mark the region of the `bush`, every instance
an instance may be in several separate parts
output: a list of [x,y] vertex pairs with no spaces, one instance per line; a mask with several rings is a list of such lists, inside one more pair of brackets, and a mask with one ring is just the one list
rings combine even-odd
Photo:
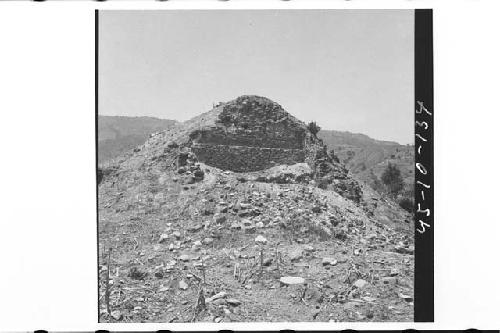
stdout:
[[410,213],[413,213],[414,211],[414,203],[412,199],[405,197],[406,198],[402,198],[399,202],[399,206],[404,209]]
[[397,166],[389,163],[387,167],[383,173],[381,177],[382,182],[386,185],[389,193],[395,196],[404,188],[404,183],[402,178],[401,173]]
[[308,130],[314,135],[316,135],[320,130],[321,129],[319,125],[316,124],[316,122],[310,122],[307,126]]
[[371,170],[370,175],[370,184],[373,189],[377,192],[381,194],[385,193],[384,192],[384,185],[373,172],[373,170]]
[[231,116],[232,115],[226,114],[221,113],[219,117],[220,121],[224,124],[226,125],[230,124],[233,120]]
[[331,183],[326,179],[321,179],[317,180],[317,187],[321,189],[325,189],[324,190],[328,189],[328,185]]

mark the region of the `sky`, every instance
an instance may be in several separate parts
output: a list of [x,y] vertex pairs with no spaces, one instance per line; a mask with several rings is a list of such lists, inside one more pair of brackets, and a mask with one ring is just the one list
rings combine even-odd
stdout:
[[98,105],[99,115],[147,116],[184,121],[212,108],[213,103],[231,100],[241,95],[258,95],[267,97],[304,122],[315,121],[324,129],[347,131],[366,134],[375,139],[395,141],[403,144],[414,143],[414,60],[413,10],[256,10],[110,11],[99,11]]

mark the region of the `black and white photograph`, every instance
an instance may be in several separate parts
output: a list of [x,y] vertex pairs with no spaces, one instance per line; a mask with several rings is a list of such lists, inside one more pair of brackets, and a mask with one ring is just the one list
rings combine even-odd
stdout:
[[363,321],[410,322],[414,320],[414,84],[414,10],[188,11],[105,11],[98,11],[98,171],[99,322],[342,322]]
[[198,0],[0,1],[0,96],[2,152],[2,179],[0,227],[0,332],[256,331],[337,332],[349,330],[374,332],[491,330],[499,328],[498,203],[498,117],[495,112],[500,53],[498,40],[500,2],[493,0],[423,1],[387,0]]

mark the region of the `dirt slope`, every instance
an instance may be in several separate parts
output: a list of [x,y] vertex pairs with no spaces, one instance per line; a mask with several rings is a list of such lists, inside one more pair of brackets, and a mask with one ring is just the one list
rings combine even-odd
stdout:
[[[353,184],[351,178],[329,157],[322,154],[322,143],[304,131],[306,145],[299,140],[292,149],[286,133],[281,135],[281,117],[271,127],[276,130],[272,135],[286,147],[270,148],[304,150],[304,160],[263,170],[235,172],[208,165],[198,159],[192,148],[201,128],[209,139],[201,142],[213,148],[221,145],[214,133],[227,133],[212,129],[228,107],[223,104],[213,110],[186,123],[181,127],[154,135],[142,146],[118,159],[101,171],[102,177],[99,184],[100,320],[104,322],[277,321],[412,321],[413,314],[413,244],[411,216],[376,193],[360,185],[361,199],[354,199],[336,184]],[[234,136],[224,135],[222,145],[227,147],[218,151],[222,159],[227,149],[234,149],[244,130],[253,130],[252,126],[240,129],[234,127],[234,122],[224,128],[233,128]],[[267,151],[275,142],[267,138],[255,146],[243,146]],[[300,284],[288,286],[286,276],[305,279]],[[230,101],[230,109],[254,98]],[[248,133],[244,141],[255,143],[253,133]],[[258,108],[264,107],[268,101],[253,104]],[[295,122],[289,126],[295,125],[299,134],[302,125]],[[326,187],[319,181],[327,179]]]

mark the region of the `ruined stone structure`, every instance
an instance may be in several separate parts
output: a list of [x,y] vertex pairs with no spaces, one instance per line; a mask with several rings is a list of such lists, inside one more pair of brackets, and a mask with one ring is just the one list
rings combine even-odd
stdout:
[[243,96],[225,104],[215,124],[197,130],[191,133],[190,137],[193,142],[191,148],[201,162],[220,168],[240,172],[245,172],[261,170],[280,164],[294,164],[306,161],[306,142],[309,134],[304,124],[290,115],[278,104],[266,98],[254,96]]
[[347,170],[329,155],[323,142],[308,130],[305,124],[288,113],[278,104],[266,98],[257,96],[242,96],[232,101],[218,105],[212,112],[213,117],[207,121],[203,121],[189,132],[189,148],[196,156],[197,160],[211,166],[236,172],[252,172],[266,169],[279,165],[292,165],[306,162],[314,172],[314,178],[319,186],[330,187],[342,195],[359,202],[361,191],[358,184],[348,177]]

